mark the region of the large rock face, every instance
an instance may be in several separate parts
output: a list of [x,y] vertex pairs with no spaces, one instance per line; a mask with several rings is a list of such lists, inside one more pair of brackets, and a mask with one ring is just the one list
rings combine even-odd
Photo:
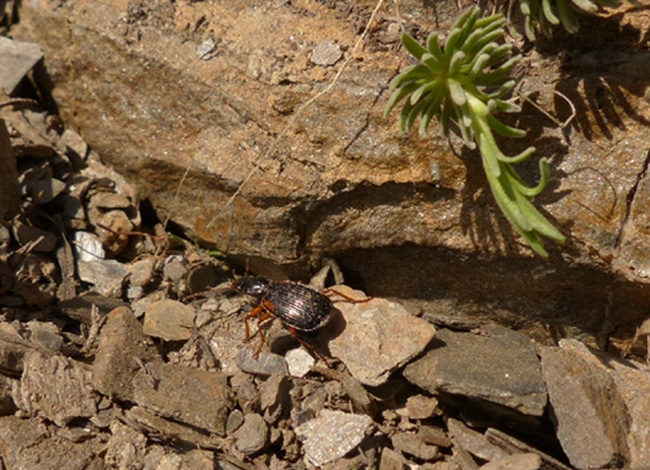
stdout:
[[[401,24],[420,37],[432,29],[447,30],[458,13],[455,2],[438,2],[434,13],[425,1],[401,1],[398,17],[390,4],[384,5],[363,44],[331,90],[304,110],[301,105],[329,84],[350,53],[376,2],[260,1],[128,1],[115,2],[38,0],[23,3],[16,39],[37,41],[46,52],[46,65],[54,83],[53,94],[65,119],[80,129],[97,151],[140,187],[153,206],[199,238],[231,254],[250,258],[253,269],[280,276],[304,276],[323,255],[336,257],[353,280],[362,281],[372,294],[413,299],[432,312],[474,314],[519,326],[540,337],[550,336],[540,319],[566,331],[592,333],[640,318],[650,305],[650,229],[648,225],[648,133],[650,65],[646,51],[636,45],[644,29],[638,13],[583,20],[580,35],[567,38],[559,31],[554,42],[540,41],[538,52],[528,52],[518,71],[523,80],[519,91],[562,122],[571,115],[570,107],[554,90],[565,94],[577,113],[564,131],[531,105],[525,105],[518,126],[530,130],[527,139],[503,145],[510,154],[534,143],[538,156],[549,157],[555,180],[536,201],[568,238],[565,247],[550,246],[551,260],[535,258],[496,209],[476,153],[462,149],[455,138],[456,156],[434,126],[428,139],[397,137],[396,114],[384,118],[388,82],[406,62],[397,40]],[[522,173],[533,183],[537,163],[532,159]]]

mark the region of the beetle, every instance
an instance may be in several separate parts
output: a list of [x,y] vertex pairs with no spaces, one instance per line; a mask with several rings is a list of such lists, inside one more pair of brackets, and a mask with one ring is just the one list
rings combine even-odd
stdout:
[[238,292],[250,295],[256,299],[257,305],[245,318],[246,342],[250,339],[249,319],[256,318],[261,339],[260,344],[253,357],[257,358],[266,340],[265,336],[261,328],[262,323],[271,318],[279,318],[288,329],[292,336],[304,346],[313,350],[327,363],[325,357],[312,346],[304,341],[298,336],[298,332],[314,332],[326,325],[334,317],[335,310],[333,302],[327,295],[333,293],[352,303],[364,302],[372,298],[356,300],[338,292],[328,289],[317,291],[302,283],[287,280],[279,281],[274,281],[261,276],[243,276],[233,283],[232,288]]

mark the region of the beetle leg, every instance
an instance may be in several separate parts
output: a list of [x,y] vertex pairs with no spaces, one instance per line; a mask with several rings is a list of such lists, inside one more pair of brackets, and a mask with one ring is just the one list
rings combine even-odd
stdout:
[[292,336],[304,347],[313,351],[318,355],[320,359],[322,359],[329,368],[332,368],[332,366],[326,357],[313,345],[307,342],[300,338],[295,328],[289,326],[289,331]]
[[[261,313],[264,312],[264,308],[261,306],[257,306],[245,317],[244,322],[245,320],[245,325],[246,337],[245,341],[248,341],[250,338],[250,330],[248,322],[249,319],[254,318],[260,316]],[[258,320],[258,324],[259,326],[259,322]]]
[[[262,348],[266,342],[266,336],[264,332],[261,327],[263,322],[267,320],[272,318],[271,312],[266,311],[259,317],[258,322],[258,331],[260,335],[260,343],[257,350],[253,356],[256,360],[260,353]],[[261,308],[263,307],[258,307]]]
[[333,300],[333,302],[345,301],[349,303],[362,303],[367,302],[375,298],[373,297],[367,297],[364,299],[355,299],[336,290],[331,288],[328,288],[321,290],[321,293],[329,297],[333,294],[338,296],[343,299]]

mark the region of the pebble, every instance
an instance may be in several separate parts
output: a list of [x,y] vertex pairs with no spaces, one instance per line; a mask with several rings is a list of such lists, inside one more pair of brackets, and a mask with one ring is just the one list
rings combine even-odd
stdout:
[[105,323],[100,332],[96,356],[93,365],[92,381],[97,390],[108,397],[123,401],[133,401],[133,378],[140,369],[136,359],[144,363],[148,363],[155,360],[161,360],[157,350],[151,339],[143,334],[141,325],[128,307],[119,307],[109,313],[106,317]]
[[539,416],[543,414],[547,401],[546,389],[542,376],[540,363],[531,340],[522,334],[502,327],[487,327],[482,330],[482,335],[439,329],[437,336],[445,345],[431,350],[424,356],[408,365],[404,370],[403,374],[410,382],[433,394],[441,392],[457,394],[489,401],[500,404],[530,415]]
[[556,433],[564,451],[572,465],[579,468],[605,468],[622,456],[629,455],[626,440],[630,425],[626,407],[613,379],[603,367],[598,366],[575,351],[553,347],[546,347],[541,350],[542,367],[548,390],[550,403],[556,422]]
[[12,95],[24,77],[44,56],[43,52],[38,45],[31,43],[16,41],[10,39],[6,37],[0,37],[0,61],[3,65],[0,71],[0,86],[6,95]]
[[271,376],[259,386],[261,408],[264,412],[264,418],[269,424],[273,424],[282,414],[286,405],[289,401],[289,392],[291,385],[290,381],[287,375],[281,372],[277,372]]
[[30,333],[29,338],[30,342],[45,350],[53,352],[59,351],[63,344],[63,338],[61,335],[60,328],[51,322],[31,321],[26,324],[26,325]]
[[313,465],[319,467],[342,457],[361,443],[372,425],[372,420],[368,416],[323,409],[320,416],[299,426],[295,430],[298,439],[302,441],[306,460]]
[[17,218],[14,221],[13,231],[14,235],[20,244],[23,246],[30,244],[32,250],[38,252],[49,252],[55,249],[58,239],[54,233],[22,222]]
[[[375,298],[363,303],[340,302],[335,305],[342,314],[346,324],[342,332],[328,343],[332,355],[344,362],[351,374],[363,384],[371,386],[378,386],[386,382],[393,371],[402,366],[424,350],[435,334],[435,328],[429,323],[408,313],[400,304],[383,299]],[[360,293],[343,286],[336,286],[336,290],[353,298],[360,298]],[[324,330],[325,335],[331,334],[338,326],[333,321]]]
[[239,451],[246,455],[250,455],[260,451],[266,446],[268,435],[268,427],[263,417],[256,413],[252,413],[245,416],[243,424],[234,432],[235,444]]
[[91,371],[86,365],[63,356],[45,354],[35,350],[28,354],[25,360],[22,377],[13,394],[17,406],[32,416],[37,416],[51,420],[59,426],[64,426],[73,419],[82,417],[87,419],[97,412],[97,396],[93,390],[91,380]]
[[284,355],[288,366],[289,374],[294,377],[302,378],[311,370],[315,363],[315,360],[308,352],[301,348],[296,348],[289,351]]
[[391,441],[395,449],[422,460],[432,460],[439,456],[439,452],[438,447],[425,443],[418,434],[402,432],[398,432],[391,437]]
[[407,399],[406,406],[410,419],[426,419],[438,414],[438,400],[433,397],[429,397],[420,394],[411,396]]
[[487,463],[479,468],[482,470],[537,470],[541,468],[542,464],[542,459],[537,454],[529,453],[518,453],[516,454],[510,455]]
[[84,231],[76,231],[74,234],[74,247],[78,262],[79,261],[93,261],[105,258],[106,254],[101,242],[98,236],[92,233]]
[[145,364],[145,369],[140,369],[136,374],[133,380],[134,394],[134,401],[139,405],[161,416],[173,419],[221,435],[225,435],[226,429],[226,423],[232,404],[232,400],[225,375],[220,372],[195,369],[168,363],[154,362]]
[[77,264],[79,277],[82,281],[94,285],[94,290],[102,296],[109,297],[121,298],[124,284],[128,271],[127,267],[121,263],[115,260],[110,260],[97,259],[89,261],[78,260]]
[[388,447],[384,447],[381,454],[380,462],[379,466],[379,470],[404,470],[406,465],[403,457],[398,453]]
[[62,135],[60,140],[62,144],[66,146],[66,149],[70,152],[74,152],[74,154],[83,160],[86,156],[88,152],[88,146],[84,139],[76,132],[70,129],[65,129]]
[[256,359],[254,356],[255,351],[245,346],[241,346],[237,358],[237,365],[242,371],[257,375],[268,376],[272,375],[276,373],[289,374],[287,363],[283,357],[279,355],[262,351]]
[[244,416],[241,410],[235,408],[229,415],[226,424],[226,431],[229,436],[234,432],[243,424],[244,420]]
[[314,64],[328,66],[333,65],[342,57],[343,53],[338,45],[329,41],[323,41],[314,48],[310,56],[310,59]]
[[143,332],[147,335],[161,338],[167,341],[177,341],[186,340],[191,337],[196,313],[193,307],[184,304],[178,301],[169,299],[164,299],[148,305],[145,310]]
[[448,431],[452,436],[454,441],[459,447],[481,459],[489,461],[495,460],[508,456],[507,452],[490,442],[483,434],[468,427],[460,421],[450,417],[447,422]]

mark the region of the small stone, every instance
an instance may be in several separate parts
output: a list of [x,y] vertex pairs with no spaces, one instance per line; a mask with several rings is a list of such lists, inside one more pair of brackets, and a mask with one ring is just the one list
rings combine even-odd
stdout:
[[74,244],[75,252],[79,260],[84,261],[93,261],[105,258],[105,251],[99,238],[99,237],[92,233],[83,231],[76,231],[74,234]]
[[381,458],[379,468],[379,470],[404,470],[406,464],[404,458],[398,453],[388,447],[384,447],[381,454]]
[[0,63],[4,64],[0,71],[0,86],[6,95],[12,95],[16,90],[19,84],[25,76],[37,63],[43,59],[44,54],[40,47],[36,44],[11,40],[6,37],[0,37]]
[[441,392],[457,394],[489,401],[513,408],[523,413],[538,416],[543,414],[547,400],[546,389],[542,377],[540,364],[534,347],[530,339],[522,334],[502,327],[487,327],[482,329],[482,335],[439,329],[437,336],[445,345],[431,350],[424,356],[408,365],[402,374],[412,383],[433,394]]
[[542,466],[542,460],[539,455],[531,453],[517,453],[487,463],[479,468],[482,470],[539,470]]
[[285,354],[285,359],[287,363],[289,372],[291,376],[300,378],[305,376],[311,370],[315,363],[315,359],[306,351],[302,348],[297,348],[289,351]]
[[[127,246],[129,242],[129,238],[128,234],[134,229],[134,225],[124,211],[120,210],[112,210],[101,215],[98,219],[93,221],[93,224],[99,227],[97,231],[103,246],[108,252],[114,255],[121,253]],[[111,230],[106,230],[100,227],[106,227]]]
[[37,416],[49,419],[60,426],[64,426],[71,420],[81,417],[87,418],[96,414],[98,397],[94,393],[91,381],[91,372],[85,365],[62,356],[50,356],[34,350],[26,357],[22,377],[13,394],[17,406],[32,416]]
[[229,415],[226,424],[226,431],[229,436],[234,432],[243,424],[244,420],[244,416],[241,410],[235,408]]
[[254,379],[251,375],[241,372],[237,372],[231,378],[231,386],[235,393],[237,401],[244,414],[247,414],[261,411],[260,398],[256,385],[255,387]]
[[425,443],[418,434],[399,432],[391,437],[391,441],[395,449],[420,459],[425,460],[432,460],[439,455],[439,451],[437,447]]
[[132,468],[131,466],[136,462],[141,462],[145,457],[147,450],[147,437],[130,427],[117,420],[110,425],[111,436],[106,445],[105,463],[111,468],[120,469]]
[[323,409],[320,417],[307,422],[299,426],[295,429],[298,439],[302,441],[306,460],[314,466],[322,466],[344,456],[361,443],[373,424],[369,416],[328,410]]
[[88,152],[88,145],[80,135],[76,132],[70,129],[65,129],[61,137],[61,141],[66,147],[69,152],[73,152],[80,158],[84,160]]
[[100,333],[95,360],[93,364],[92,380],[96,389],[103,394],[114,399],[133,402],[133,378],[140,368],[136,359],[143,363],[149,363],[156,360],[161,360],[156,348],[151,339],[143,334],[141,325],[128,307],[119,307],[108,314],[104,325]]
[[549,394],[549,399],[556,422],[557,437],[572,465],[579,468],[605,468],[622,456],[629,456],[626,439],[630,426],[627,409],[612,377],[601,367],[593,363],[575,351],[553,347],[546,347],[541,350],[542,367]]
[[246,455],[250,455],[260,451],[266,446],[268,434],[268,429],[265,420],[258,413],[252,413],[245,416],[243,424],[239,428],[234,434],[236,447],[240,451]]
[[104,209],[130,209],[133,205],[127,197],[121,194],[112,192],[98,192],[90,198],[90,203],[96,207]]
[[94,290],[103,296],[120,298],[122,295],[124,282],[128,274],[128,270],[125,265],[115,260],[107,260],[97,259],[89,261],[78,260],[78,273],[81,280],[94,285]]
[[67,185],[63,182],[55,178],[46,178],[35,181],[30,188],[30,194],[34,201],[39,204],[46,204],[52,201],[66,189]]
[[143,332],[148,335],[161,338],[167,341],[178,341],[190,339],[194,325],[195,310],[190,306],[186,305],[174,300],[166,299],[151,304],[146,307],[145,314]]
[[409,397],[407,400],[406,405],[410,419],[427,419],[437,414],[438,410],[438,400],[433,397],[429,397],[420,394]]
[[171,256],[166,259],[163,268],[163,272],[165,276],[173,282],[176,283],[182,280],[186,275],[188,270],[183,262],[183,258],[180,256]]
[[319,65],[328,66],[333,65],[342,57],[343,53],[338,45],[329,41],[323,41],[314,48],[310,56],[310,59],[314,64]]
[[447,422],[448,429],[454,440],[462,449],[484,460],[490,461],[502,458],[508,455],[504,450],[488,441],[484,435],[468,427],[460,421],[450,417]]
[[207,371],[184,367],[167,363],[155,362],[146,364],[146,368],[137,372],[133,380],[135,402],[161,416],[192,425],[220,435],[225,435],[226,427],[226,422],[232,402],[226,378],[221,372]]
[[424,442],[440,447],[447,448],[452,446],[452,442],[445,431],[439,428],[425,425],[421,425],[418,430],[418,433]]
[[54,323],[49,322],[29,321],[26,326],[30,332],[29,340],[43,349],[51,352],[55,352],[60,350],[63,343],[63,339],[59,328]]
[[260,401],[261,407],[264,412],[264,418],[270,424],[274,423],[282,414],[284,410],[284,405],[289,402],[289,391],[291,384],[286,374],[279,372],[269,377],[266,381],[261,384],[259,388],[260,394]]
[[31,250],[39,252],[49,252],[55,249],[58,240],[57,236],[53,233],[34,226],[29,225],[24,223],[18,219],[14,219],[14,224],[13,229],[14,235],[20,244],[23,246],[30,244]]
[[237,358],[237,365],[242,371],[258,375],[270,376],[276,373],[281,373],[286,375],[289,373],[287,364],[284,358],[276,354],[261,352],[256,359],[254,356],[255,351],[243,346],[239,350]]
[[[365,385],[377,386],[386,382],[392,372],[403,365],[424,350],[435,334],[435,328],[426,321],[411,315],[399,304],[383,299],[375,298],[366,302],[358,303],[341,302],[336,304],[346,323],[345,329],[328,343],[332,355],[342,360],[355,378]],[[334,289],[353,298],[359,298],[359,293],[343,286],[338,286]],[[333,320],[324,330],[324,335],[332,335],[337,326]]]

